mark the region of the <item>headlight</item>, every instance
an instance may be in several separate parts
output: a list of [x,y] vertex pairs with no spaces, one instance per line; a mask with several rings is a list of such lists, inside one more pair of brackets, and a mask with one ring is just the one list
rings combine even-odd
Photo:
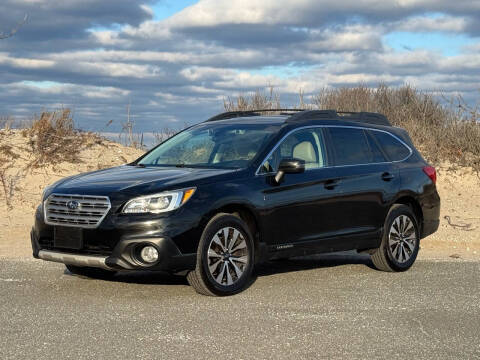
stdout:
[[157,194],[135,198],[127,202],[122,211],[124,213],[154,213],[154,214],[171,211],[178,208],[188,201],[195,192],[196,188],[190,188],[186,189],[164,192]]

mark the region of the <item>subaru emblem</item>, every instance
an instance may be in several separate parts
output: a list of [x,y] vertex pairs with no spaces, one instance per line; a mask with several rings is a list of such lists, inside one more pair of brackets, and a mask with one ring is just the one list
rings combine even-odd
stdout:
[[71,210],[75,210],[79,208],[80,205],[79,202],[75,201],[76,200],[71,200],[66,203],[67,208]]

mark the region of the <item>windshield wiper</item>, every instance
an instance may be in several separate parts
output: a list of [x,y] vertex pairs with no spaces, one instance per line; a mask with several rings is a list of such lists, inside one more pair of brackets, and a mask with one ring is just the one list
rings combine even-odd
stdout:
[[130,166],[132,166],[144,168],[145,166],[144,164],[136,163],[129,163],[125,165]]
[[180,163],[173,165],[178,168],[184,168],[185,167],[185,163]]

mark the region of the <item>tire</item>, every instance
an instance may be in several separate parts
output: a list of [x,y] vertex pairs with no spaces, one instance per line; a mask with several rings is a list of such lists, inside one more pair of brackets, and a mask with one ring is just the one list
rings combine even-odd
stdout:
[[389,211],[384,224],[384,230],[380,247],[371,255],[372,262],[377,269],[382,271],[395,272],[405,271],[409,269],[415,261],[418,254],[420,237],[418,222],[414,213],[410,207],[400,204],[394,204]]
[[230,214],[221,213],[214,216],[207,224],[201,236],[197,252],[196,269],[187,273],[187,279],[190,285],[200,294],[210,296],[229,296],[243,291],[250,283],[254,262],[254,245],[253,238],[246,223],[238,217]]
[[112,278],[115,274],[117,272],[99,268],[89,267],[84,267],[67,264],[65,264],[66,267],[69,272],[75,275],[85,276],[88,277],[105,279]]

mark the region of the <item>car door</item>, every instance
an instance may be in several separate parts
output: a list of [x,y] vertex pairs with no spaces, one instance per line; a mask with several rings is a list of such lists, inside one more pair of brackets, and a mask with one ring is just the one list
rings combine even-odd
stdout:
[[341,221],[342,233],[352,235],[363,235],[367,237],[378,238],[392,200],[398,190],[400,181],[395,163],[389,162],[382,150],[369,131],[358,127],[327,127],[327,137],[329,145],[333,152],[335,166],[341,191],[341,204],[338,204],[342,213]]
[[[314,241],[328,233],[334,232],[338,230],[337,218],[341,215],[335,206],[335,198],[340,194],[335,182],[336,176],[336,169],[328,166],[329,158],[327,154],[323,132],[318,126],[294,131],[283,140],[266,160],[260,170],[263,186],[264,203],[263,219],[266,238],[269,245],[280,248],[280,244],[291,244]],[[281,184],[275,183],[274,176],[280,162],[283,158],[297,158],[305,161],[305,172],[298,174],[286,174]]]

